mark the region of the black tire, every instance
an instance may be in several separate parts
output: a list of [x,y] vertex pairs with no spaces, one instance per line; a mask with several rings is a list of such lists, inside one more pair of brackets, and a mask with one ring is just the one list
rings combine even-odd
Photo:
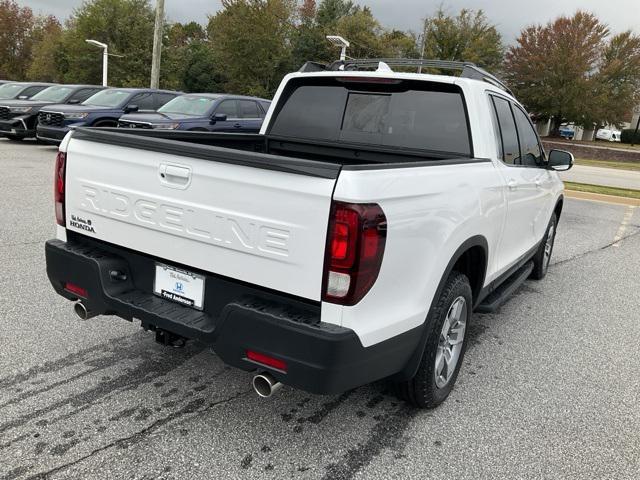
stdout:
[[[467,335],[472,309],[472,292],[468,278],[464,275],[454,271],[449,276],[426,325],[429,330],[423,355],[416,373],[410,380],[396,383],[396,392],[400,398],[419,408],[434,408],[444,401],[448,396],[453,388],[463,361],[467,343]],[[436,379],[436,356],[441,346],[441,334],[446,319],[455,302],[459,302],[460,297],[464,299],[464,311],[463,315],[465,324],[461,346],[453,372],[445,385],[438,385]]]
[[5,135],[6,137],[7,138],[12,141],[21,141],[25,138],[24,137],[13,135]]
[[[541,243],[536,253],[533,258],[534,267],[530,277],[535,280],[541,280],[546,276],[553,250],[557,228],[557,217],[555,213],[553,213],[550,220]],[[546,246],[550,240],[550,246],[548,256],[545,255]],[[551,239],[549,237],[551,233]]]

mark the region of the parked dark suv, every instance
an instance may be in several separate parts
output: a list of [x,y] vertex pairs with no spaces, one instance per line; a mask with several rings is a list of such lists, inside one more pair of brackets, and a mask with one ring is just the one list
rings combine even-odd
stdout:
[[13,140],[19,140],[29,137],[35,137],[39,111],[43,107],[54,104],[79,104],[106,87],[91,85],[56,85],[46,88],[27,100],[0,100],[0,134]]
[[259,98],[240,96],[211,94],[187,94],[171,100],[155,113],[144,114],[138,113],[122,116],[117,125],[122,128],[136,128],[166,130],[254,133],[259,131],[271,101]]
[[0,100],[15,99],[25,100],[30,98],[41,91],[55,84],[50,83],[32,82],[9,82],[0,85]]
[[49,106],[41,110],[38,123],[37,134],[38,139],[50,143],[59,143],[70,129],[77,126],[116,127],[118,120],[123,114],[138,111],[154,111],[180,94],[181,93],[173,91],[132,88],[111,88],[97,93],[79,105],[59,105]]

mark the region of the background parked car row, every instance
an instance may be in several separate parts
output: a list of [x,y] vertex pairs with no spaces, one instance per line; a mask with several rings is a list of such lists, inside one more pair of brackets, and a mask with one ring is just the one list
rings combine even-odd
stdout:
[[0,81],[0,135],[13,140],[35,137],[46,143],[60,143],[69,130],[76,127],[110,127],[197,131],[250,133],[259,131],[270,104],[269,100],[259,98],[234,95],[205,93],[187,94],[173,91],[142,88],[113,88],[91,85],[60,85],[41,83],[10,82]]

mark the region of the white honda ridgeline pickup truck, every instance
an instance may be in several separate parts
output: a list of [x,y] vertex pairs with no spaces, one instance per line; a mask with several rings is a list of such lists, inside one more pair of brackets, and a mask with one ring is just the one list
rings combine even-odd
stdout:
[[[83,320],[98,315],[115,315],[131,321],[135,318],[163,344],[178,345],[191,338],[211,347],[225,363],[254,373],[253,386],[261,396],[270,396],[282,383],[314,393],[334,394],[387,377],[396,384],[399,395],[417,407],[434,407],[450,393],[462,363],[473,311],[492,311],[527,278],[545,277],[563,204],[563,185],[555,171],[571,168],[572,154],[555,150],[546,155],[527,113],[498,79],[472,64],[436,61],[379,61],[361,60],[322,65],[309,63],[283,79],[259,134],[225,134],[124,129],[77,128],[62,141],[55,166],[55,207],[58,237],[46,243],[47,274],[56,292],[75,303],[75,311]],[[418,66],[463,71],[459,76],[394,72],[390,66]]]

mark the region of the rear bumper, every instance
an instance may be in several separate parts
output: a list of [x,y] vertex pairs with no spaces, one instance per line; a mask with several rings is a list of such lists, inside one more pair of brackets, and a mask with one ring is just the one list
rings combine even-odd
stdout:
[[37,138],[42,141],[49,143],[58,144],[62,141],[68,132],[69,132],[70,128],[66,127],[52,127],[48,126],[38,125],[37,128]]
[[7,120],[0,120],[0,135],[10,135],[22,138],[32,137],[35,136],[35,129],[29,129],[26,123],[23,119],[19,118],[15,118]]
[[[100,242],[80,240],[80,236],[72,235],[69,242],[49,240],[45,247],[48,277],[57,293],[70,300],[77,300],[78,296],[64,289],[65,282],[71,282],[87,290],[87,299],[82,301],[93,311],[120,316],[128,320],[139,319],[145,329],[165,331],[209,345],[225,363],[247,371],[256,370],[270,371],[280,382],[314,393],[335,394],[392,375],[402,370],[416,348],[421,336],[419,329],[411,330],[381,343],[365,348],[352,330],[320,321],[320,305],[316,302],[309,302],[204,272],[198,272],[206,276],[204,311],[199,311],[159,298],[152,293],[156,259]],[[246,350],[253,350],[286,361],[286,372],[255,364],[246,358]],[[120,280],[114,278],[113,271],[119,272]]]

